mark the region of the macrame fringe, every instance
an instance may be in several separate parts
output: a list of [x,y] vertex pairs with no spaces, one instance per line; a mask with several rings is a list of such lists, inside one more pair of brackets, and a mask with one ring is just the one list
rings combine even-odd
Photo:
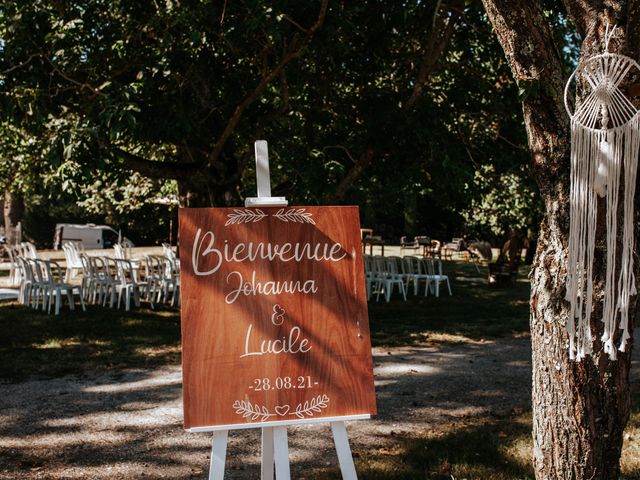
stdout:
[[[611,360],[616,360],[618,351],[624,352],[630,337],[629,326],[630,297],[637,294],[633,269],[634,233],[634,200],[636,184],[638,154],[640,149],[640,116],[638,111],[618,87],[632,69],[640,72],[640,65],[628,56],[608,53],[610,41],[617,30],[607,23],[604,40],[604,53],[588,59],[573,72],[565,88],[565,106],[571,118],[571,158],[570,229],[568,252],[569,260],[566,298],[570,302],[571,310],[567,324],[570,358],[579,361],[593,352],[593,340],[590,321],[593,310],[595,241],[597,224],[598,196],[603,198],[606,210],[606,260],[602,309],[603,334],[601,338],[604,350]],[[574,77],[579,78],[590,92],[571,115],[567,100],[569,88]],[[621,207],[623,212],[621,244],[619,253],[618,212]],[[618,327],[622,332],[619,345],[614,344]],[[618,204],[623,189],[622,206]]]
[[[569,259],[567,298],[571,304],[571,312],[567,323],[570,358],[579,361],[592,352],[593,339],[589,321],[593,310],[593,270],[597,216],[598,196],[606,198],[607,250],[602,320],[604,327],[602,340],[605,351],[612,360],[616,359],[618,350],[624,352],[629,338],[629,312],[630,296],[636,294],[635,281],[633,270],[634,224],[634,202],[638,156],[640,143],[640,120],[637,115],[624,125],[616,128],[602,130],[586,127],[580,122],[582,109],[572,118],[571,127],[572,150],[571,155],[571,177]],[[622,187],[624,191],[623,199],[622,250],[618,258],[617,240],[618,234],[617,215]],[[623,331],[619,345],[613,344],[617,327]],[[615,265],[619,257],[619,269]],[[623,187],[621,180],[623,174],[624,178]]]

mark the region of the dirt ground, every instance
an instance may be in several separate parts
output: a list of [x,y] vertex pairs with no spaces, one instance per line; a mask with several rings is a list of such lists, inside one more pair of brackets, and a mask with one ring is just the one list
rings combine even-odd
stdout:
[[[0,479],[60,479],[207,478],[211,433],[186,433],[182,428],[181,383],[180,366],[168,366],[153,370],[130,370],[99,376],[68,377],[0,385]],[[374,350],[374,359],[378,415],[370,421],[351,422],[347,425],[353,450],[396,448],[400,439],[422,432],[442,432],[482,417],[498,417],[529,410],[531,365],[529,338],[517,338],[475,342],[425,344],[421,346]],[[337,464],[329,425],[304,425],[290,428],[289,446],[293,478],[315,478],[312,472]],[[228,478],[259,478],[260,450],[259,430],[231,431],[227,457]],[[640,356],[636,348],[635,364],[636,379]]]

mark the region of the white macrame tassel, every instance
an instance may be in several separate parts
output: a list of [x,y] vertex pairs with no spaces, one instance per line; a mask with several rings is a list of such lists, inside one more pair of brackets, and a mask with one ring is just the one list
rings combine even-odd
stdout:
[[[606,208],[606,264],[602,310],[603,334],[601,338],[604,350],[612,360],[616,359],[618,350],[624,352],[629,338],[629,314],[630,296],[637,295],[633,270],[634,230],[634,202],[638,155],[640,151],[640,122],[638,111],[617,87],[633,67],[640,70],[638,64],[628,57],[607,53],[590,58],[572,74],[565,91],[565,106],[569,84],[576,74],[590,87],[591,91],[571,117],[570,231],[568,249],[567,299],[571,306],[567,327],[569,338],[569,357],[577,362],[592,353],[593,340],[590,323],[593,306],[593,268],[597,219],[598,196]],[[623,215],[621,253],[618,247],[618,213],[621,189],[623,193],[622,203]],[[615,345],[616,327],[622,331],[619,345]],[[607,45],[613,31],[607,31]]]
[[625,133],[625,148],[624,169],[626,174],[625,183],[623,238],[623,249],[621,263],[621,270],[618,283],[618,289],[620,293],[618,307],[621,316],[619,327],[622,331],[622,335],[618,351],[625,352],[627,343],[630,337],[628,316],[629,310],[630,296],[637,294],[636,287],[636,281],[633,269],[634,235],[635,224],[634,217],[634,201],[637,171],[637,161],[640,150],[640,119],[636,115],[629,128]]

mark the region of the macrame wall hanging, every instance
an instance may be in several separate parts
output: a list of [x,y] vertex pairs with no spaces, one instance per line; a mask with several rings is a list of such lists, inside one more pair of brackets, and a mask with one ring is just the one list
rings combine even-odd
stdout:
[[[565,106],[571,119],[571,171],[569,256],[567,298],[571,305],[570,317],[567,322],[570,358],[578,361],[594,351],[590,320],[594,307],[594,273],[601,278],[601,272],[594,272],[594,255],[599,202],[606,210],[606,260],[601,320],[605,324],[602,340],[604,350],[614,361],[618,351],[624,352],[630,335],[628,318],[630,297],[636,293],[633,265],[634,237],[634,204],[637,164],[640,142],[640,123],[638,111],[620,88],[621,83],[628,75],[640,72],[640,66],[632,59],[623,55],[609,53],[609,42],[616,30],[606,27],[604,53],[590,57],[579,65],[570,77],[565,89]],[[574,79],[582,99],[571,114],[568,100],[570,87]],[[622,330],[619,343],[614,342],[618,329]],[[623,221],[618,223],[618,211],[622,211]]]

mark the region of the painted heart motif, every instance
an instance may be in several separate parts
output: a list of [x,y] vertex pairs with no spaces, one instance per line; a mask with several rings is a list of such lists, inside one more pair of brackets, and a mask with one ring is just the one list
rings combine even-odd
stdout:
[[275,325],[280,325],[284,322],[285,314],[286,313],[285,309],[278,304],[273,305],[272,322]]
[[275,408],[275,412],[280,416],[285,416],[290,410],[290,406],[288,405],[283,405],[281,406],[276,406]]

